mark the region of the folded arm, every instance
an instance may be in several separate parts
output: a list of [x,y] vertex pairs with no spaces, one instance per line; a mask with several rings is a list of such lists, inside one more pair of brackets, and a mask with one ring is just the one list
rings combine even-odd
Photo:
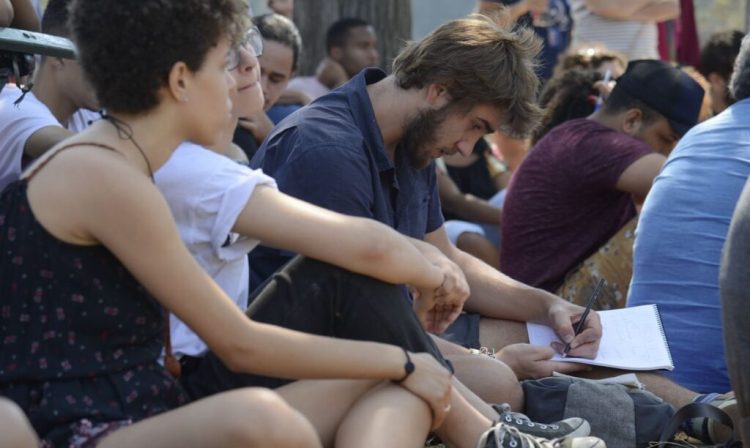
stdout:
[[[401,348],[377,343],[342,340],[306,334],[255,322],[247,318],[191,256],[181,240],[167,204],[150,180],[123,160],[120,154],[99,149],[76,148],[61,153],[29,183],[29,200],[40,223],[59,239],[77,245],[101,244],[107,248],[160,303],[183,321],[202,338],[231,370],[287,378],[347,378],[398,379],[404,376],[405,357]],[[437,387],[435,396],[419,395],[433,404],[450,389],[450,374],[428,355],[415,356],[416,372]]]
[[634,0],[625,2],[618,0],[585,0],[584,2],[587,8],[593,13],[612,20],[635,20],[655,22],[659,22],[673,19],[678,17],[680,13],[680,8],[678,0]]
[[488,224],[500,225],[501,219],[501,209],[490,204],[485,200],[462,192],[451,178],[441,172],[437,175],[438,189],[440,196],[442,208],[468,221],[483,223]]

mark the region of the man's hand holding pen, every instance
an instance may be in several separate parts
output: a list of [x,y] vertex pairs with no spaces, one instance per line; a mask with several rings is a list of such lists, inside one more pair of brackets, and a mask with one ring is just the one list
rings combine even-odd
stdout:
[[599,291],[594,291],[586,308],[570,303],[561,301],[550,308],[550,318],[551,326],[563,342],[553,342],[552,347],[559,353],[572,357],[595,358],[597,353],[602,334],[601,322],[598,314],[591,309],[601,289],[599,285]]

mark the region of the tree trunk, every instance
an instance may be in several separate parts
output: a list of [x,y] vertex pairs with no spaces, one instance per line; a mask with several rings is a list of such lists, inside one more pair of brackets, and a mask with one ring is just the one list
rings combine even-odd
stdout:
[[389,72],[392,60],[396,56],[406,40],[411,39],[411,0],[297,0],[294,9],[294,21],[300,31],[303,42],[299,71],[299,75],[313,75],[318,62],[326,55],[325,42],[325,34],[329,26],[339,19],[347,17],[359,17],[373,24],[378,41],[378,48],[382,68]]

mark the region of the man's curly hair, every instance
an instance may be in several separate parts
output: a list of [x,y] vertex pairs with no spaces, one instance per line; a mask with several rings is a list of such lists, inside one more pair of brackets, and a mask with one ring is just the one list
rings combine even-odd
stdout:
[[79,59],[88,78],[92,84],[102,107],[112,112],[139,113],[150,110],[158,104],[158,90],[165,85],[170,71],[176,62],[183,62],[193,71],[199,70],[209,50],[225,37],[237,43],[250,24],[247,3],[243,0],[74,0],[71,5],[70,27],[79,52]]

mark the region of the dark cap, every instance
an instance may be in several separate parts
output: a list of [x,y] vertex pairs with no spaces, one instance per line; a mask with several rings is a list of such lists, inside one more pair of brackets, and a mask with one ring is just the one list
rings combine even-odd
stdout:
[[697,123],[705,92],[703,88],[685,72],[665,62],[657,60],[636,60],[629,63],[625,72],[618,80],[614,90],[622,89],[630,96],[639,100],[666,118],[669,122],[674,132],[681,137],[693,126]]

